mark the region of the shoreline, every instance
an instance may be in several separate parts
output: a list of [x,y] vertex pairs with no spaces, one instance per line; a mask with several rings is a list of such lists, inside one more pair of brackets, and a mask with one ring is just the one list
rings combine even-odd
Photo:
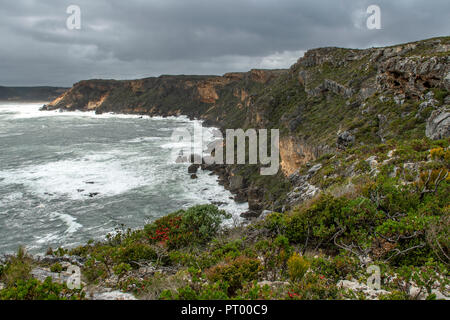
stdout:
[[[199,182],[191,182],[190,179],[189,174],[186,172],[189,165],[188,163],[181,165],[177,171],[176,175],[180,185],[181,191],[186,192],[186,196],[180,196],[181,204],[193,205],[197,203],[211,203],[217,205],[233,214],[234,217],[239,217],[241,213],[245,212],[247,209],[247,204],[243,204],[239,203],[234,200],[234,194],[228,192],[228,190],[220,182],[216,175],[212,175],[207,171],[202,172],[201,175],[199,173],[199,178],[200,178]],[[41,115],[41,111],[37,111],[39,106],[35,104],[26,104],[26,103],[21,106],[20,104],[13,103],[14,109],[6,106],[5,117],[9,118],[10,117],[21,119],[39,117],[35,119],[43,119],[39,122],[45,123],[48,119],[52,118],[52,115],[46,114],[45,110]],[[178,125],[177,121],[167,121],[169,128],[173,125],[174,127],[180,126],[188,126],[189,128],[194,124],[188,118],[184,116],[177,117],[171,116],[173,117],[159,117],[161,118],[168,118],[166,119],[173,118],[181,122]],[[124,124],[133,123],[140,123],[140,126],[146,127],[148,122],[149,126],[152,122],[150,121],[157,121],[154,123],[158,123],[158,118],[158,117],[154,117],[148,116],[149,119],[152,118],[155,120],[145,120],[142,122],[138,120],[133,120],[139,116],[135,115],[131,115],[132,119],[129,121],[125,120]],[[73,239],[69,239],[63,243],[60,243],[61,246],[66,246],[73,242],[75,246],[78,245],[83,244],[85,241],[78,241],[77,236]],[[40,253],[44,253],[47,247],[42,248],[37,251],[34,247],[34,242],[29,242],[25,241],[25,243],[29,243],[29,247],[32,252]],[[134,228],[140,228],[146,222],[142,220],[140,224],[133,223],[134,219],[132,219],[129,225],[126,221],[124,225],[128,225]],[[55,206],[48,206],[46,202],[51,200],[43,197],[40,201],[45,204],[48,209],[44,210],[49,210]],[[164,177],[167,176],[163,169],[167,167],[163,165],[164,166],[158,166],[159,170],[163,170],[158,174]],[[208,190],[202,194],[198,194],[197,192],[202,189],[202,185],[204,188],[208,188]],[[83,219],[81,215],[78,219],[78,223],[79,222],[87,227],[90,225],[83,223]],[[3,253],[12,253],[17,248],[10,246],[12,247]],[[164,216],[168,214],[172,211],[170,210],[165,210],[159,213]],[[103,240],[107,232],[103,232],[99,238],[95,238],[93,239]],[[120,119],[120,115],[124,115],[126,117],[130,116],[126,114],[112,114],[114,119],[117,115]],[[186,188],[185,186],[193,183],[193,192],[191,192],[189,187]],[[80,186],[88,192],[92,191],[92,187],[91,189],[89,184],[87,189],[82,186]],[[159,123],[163,123],[155,126],[159,127],[167,127],[163,124],[167,122],[164,121]],[[168,133],[163,133],[159,134],[154,132],[155,135],[160,136],[166,136]],[[108,120],[109,126],[113,126],[114,120]],[[57,231],[62,237],[62,232],[64,232],[65,225],[64,224],[61,232]],[[67,114],[65,118],[71,119],[72,114]],[[136,144],[130,146],[127,148],[138,148]],[[141,204],[142,200],[133,206],[140,206],[142,208]],[[69,208],[67,212],[73,215],[70,210],[70,203],[67,208]],[[15,111],[20,113],[8,115],[9,113]],[[58,116],[60,115],[58,111],[51,111],[57,113],[54,115]],[[52,119],[52,123],[56,121],[55,123],[59,123],[59,120],[53,120]],[[157,201],[164,203],[164,198]],[[158,144],[168,144],[165,142],[158,142]],[[11,202],[10,207],[13,205],[15,206],[17,204]],[[44,188],[39,194],[42,194],[46,189]],[[102,196],[108,196],[106,191]],[[61,211],[66,205],[61,205]],[[100,117],[97,115],[92,115],[92,117]],[[144,167],[150,165],[144,163]],[[168,207],[175,209],[173,205]],[[26,110],[21,111],[23,106]],[[11,242],[12,244],[17,243],[21,243],[19,242]],[[23,192],[22,188],[17,190]],[[167,149],[167,146],[163,146],[164,149]],[[140,133],[135,133],[138,135],[143,135]],[[209,140],[209,134],[206,133],[208,138]],[[104,121],[99,120],[101,124]],[[155,211],[154,215],[156,216],[157,212]],[[49,246],[55,246],[50,243]],[[134,216],[138,217],[141,215],[136,215]],[[152,134],[150,130],[150,137]],[[142,143],[138,145],[143,146]],[[105,117],[109,118],[106,114]],[[35,121],[32,118],[31,121]],[[131,136],[135,136],[132,133]],[[7,173],[5,172],[5,178]],[[6,181],[10,181],[7,178]],[[101,187],[97,186],[97,189]],[[140,207],[136,207],[137,210]],[[77,217],[76,213],[74,217]],[[92,232],[86,232],[90,234]],[[86,241],[89,239],[86,237]],[[53,190],[54,188],[48,189]],[[13,111],[8,111],[11,109]],[[61,117],[57,119],[62,119]],[[25,238],[30,238],[29,236]],[[45,235],[48,232],[46,231]],[[125,130],[127,130],[125,126]],[[85,115],[88,116],[88,114]],[[133,127],[133,125],[130,126]],[[197,120],[199,119],[194,119]],[[31,120],[26,120],[29,121]],[[129,135],[124,135],[127,136]],[[141,147],[144,148],[146,147]],[[163,151],[166,152],[168,151]],[[5,182],[8,183],[10,182]],[[98,190],[93,190],[96,191]],[[76,197],[76,192],[75,195]],[[99,200],[102,201],[104,200]],[[100,185],[101,186],[101,182]]]
[[[202,158],[202,164],[198,166],[202,170],[211,172],[218,177],[218,183],[223,186],[227,190],[231,192],[234,196],[233,200],[237,203],[243,203],[248,202],[247,188],[243,188],[242,190],[236,189],[231,187],[230,179],[233,175],[231,171],[235,165],[217,164],[209,165],[205,165]],[[220,130],[224,135],[224,129],[219,122],[214,122],[207,119],[200,119],[196,117],[182,114],[176,115],[150,115],[147,113],[126,113],[104,112],[99,112],[95,111],[96,115],[112,114],[113,115],[126,115],[145,116],[151,118],[172,118],[185,117],[191,121],[201,121],[202,127],[204,128]],[[246,212],[242,212],[240,216],[246,219],[257,218],[265,209],[253,208],[253,210],[250,209]],[[46,112],[48,111],[67,112],[92,112],[94,111],[80,110],[66,110],[58,109],[50,110],[42,109],[47,106],[45,104],[38,110]],[[188,157],[192,160],[184,163],[192,165],[194,164],[192,156],[196,156],[192,154]],[[246,216],[244,215],[249,211],[255,212]],[[191,173],[187,171],[187,175],[191,175]]]

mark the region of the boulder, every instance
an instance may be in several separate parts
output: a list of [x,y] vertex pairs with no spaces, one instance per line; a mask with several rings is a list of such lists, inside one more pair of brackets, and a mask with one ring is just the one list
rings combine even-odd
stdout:
[[338,134],[337,141],[337,147],[341,149],[344,149],[349,146],[355,142],[355,136],[353,136],[349,131],[345,131],[343,132]]
[[261,214],[258,218],[258,221],[261,221],[265,219],[268,215],[272,213],[272,211],[268,210],[263,210]]
[[370,166],[371,170],[376,169],[378,165],[378,161],[376,160],[376,156],[373,156],[369,157],[369,158],[365,160]]
[[431,139],[435,140],[448,138],[450,135],[450,113],[448,109],[441,109],[433,111],[431,115],[427,121],[426,128],[426,136]]
[[256,211],[250,210],[245,212],[244,212],[240,215],[241,217],[246,219],[257,218],[260,216],[260,213]]
[[113,291],[105,292],[96,292],[92,294],[92,300],[137,300],[133,295],[129,293],[125,293],[117,290]]
[[197,173],[198,170],[200,166],[199,164],[191,164],[188,168],[188,173],[193,174]]
[[311,176],[312,176],[322,168],[322,164],[320,163],[318,164],[317,164],[312,167],[308,170],[308,175]]
[[341,280],[337,283],[337,287],[343,289],[351,290],[355,292],[359,292],[363,293],[366,297],[367,299],[372,300],[377,300],[379,295],[386,295],[390,293],[390,292],[381,289],[379,290],[371,288],[365,284],[359,282],[355,280]]
[[312,198],[320,192],[319,188],[309,183],[308,179],[310,178],[310,174],[304,175],[299,175],[297,172],[289,177],[293,185],[295,186],[293,190],[287,194],[287,198],[286,201],[289,207],[292,207]]

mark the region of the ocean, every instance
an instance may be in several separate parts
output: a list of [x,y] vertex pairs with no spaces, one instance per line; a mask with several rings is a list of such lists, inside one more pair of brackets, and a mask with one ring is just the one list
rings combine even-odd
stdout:
[[[183,117],[156,117],[110,114],[97,115],[93,112],[38,111],[44,103],[30,103],[26,104],[0,103],[0,254],[15,252],[21,244],[34,253],[44,253],[50,246],[54,249],[60,246],[69,247],[84,244],[89,240],[100,240],[118,227],[138,228],[149,222],[176,210],[199,204],[216,203],[222,209],[232,213],[235,218],[248,209],[248,203],[237,204],[233,201],[231,193],[218,184],[217,178],[206,171],[199,170],[197,179],[191,179],[187,171],[189,164],[169,161],[174,143],[170,140],[174,129],[185,128],[192,132],[196,121]],[[212,136],[211,128],[204,128],[205,136]]]

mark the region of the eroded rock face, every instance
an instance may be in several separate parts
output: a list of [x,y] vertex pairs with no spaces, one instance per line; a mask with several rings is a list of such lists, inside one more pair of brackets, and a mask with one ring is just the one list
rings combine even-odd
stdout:
[[384,61],[379,64],[379,74],[377,78],[378,91],[392,90],[396,92],[404,92],[421,97],[420,96],[422,92],[431,87],[442,87],[446,86],[446,82],[445,78],[449,70],[449,57],[432,57],[414,58],[408,57],[394,56]]
[[229,186],[230,190],[234,191],[237,190],[241,189],[243,187],[244,181],[243,177],[239,175],[234,175],[229,178]]
[[354,90],[338,83],[335,81],[327,79],[325,79],[323,83],[317,87],[307,92],[309,96],[317,96],[325,92],[329,91],[336,94],[349,98],[354,94]]
[[[359,99],[364,100],[377,92],[387,92],[399,95],[413,96],[420,98],[425,90],[432,88],[450,89],[450,57],[443,55],[431,55],[437,52],[448,52],[448,44],[444,44],[439,41],[428,40],[421,43],[412,43],[384,48],[357,50],[346,49],[343,51],[337,48],[320,48],[307,51],[303,57],[299,59],[297,63],[291,67],[291,72],[294,72],[300,85],[304,86],[309,96],[318,96],[330,92],[348,98],[358,94]],[[320,72],[320,67],[326,65],[331,68],[352,67],[352,63],[356,61],[364,61],[369,61],[362,65],[356,72],[372,68],[375,72],[361,83],[346,79],[347,83],[331,78],[322,79],[319,85],[313,85],[315,77],[314,73]],[[429,55],[425,54],[419,48],[423,47],[425,42]]]
[[430,117],[427,121],[426,132],[427,137],[434,140],[448,138],[450,135],[450,110],[447,108],[443,108],[438,110],[433,111]]
[[200,101],[206,103],[210,103],[208,104],[215,103],[219,98],[219,97],[213,85],[203,84],[202,84],[197,87],[198,93],[200,97]]
[[311,168],[306,175],[302,175],[295,173],[289,176],[290,181],[294,187],[292,191],[288,193],[286,202],[287,208],[285,206],[285,209],[291,208],[303,202],[312,198],[318,194],[321,190],[309,182],[309,179],[313,176],[320,170],[322,166],[321,164],[317,164]]
[[283,172],[286,176],[293,174],[299,168],[304,164],[315,159],[320,152],[319,148],[314,148],[305,143],[298,140],[292,137],[280,138],[280,154],[281,160],[280,165]]
[[306,176],[301,176],[303,177],[299,177],[299,182],[301,178],[303,180],[297,184],[300,184],[291,191],[287,196],[287,203],[288,207],[293,207],[296,205],[303,203],[303,202],[312,198],[317,195],[320,191],[320,189],[313,185],[308,182]]

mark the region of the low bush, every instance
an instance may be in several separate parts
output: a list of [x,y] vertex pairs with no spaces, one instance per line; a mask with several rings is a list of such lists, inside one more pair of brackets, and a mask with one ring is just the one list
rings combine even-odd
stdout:
[[0,291],[0,300],[79,300],[84,298],[84,294],[79,290],[70,290],[65,285],[52,282],[51,278],[49,276],[43,283],[35,279],[22,280],[22,279],[17,280],[15,284],[8,287]]
[[1,276],[1,280],[6,283],[7,287],[12,287],[17,281],[22,280],[27,280],[31,278],[30,274],[32,267],[32,261],[30,257],[26,253],[25,249],[22,247],[20,247],[16,255],[10,258],[10,259],[3,268]]
[[287,262],[288,271],[290,279],[294,282],[301,280],[309,268],[310,264],[305,258],[297,253],[294,253],[289,259]]
[[225,263],[217,265],[207,270],[206,273],[208,279],[213,282],[217,282],[227,284],[227,289],[230,296],[234,295],[238,289],[242,288],[245,283],[258,279],[258,274],[261,269],[261,264],[259,260],[242,256]]
[[224,211],[219,209],[213,205],[199,205],[190,208],[185,211],[181,210],[159,219],[143,228],[149,237],[151,243],[159,243],[165,245],[170,249],[175,249],[194,244],[203,244],[211,240],[217,233],[224,219],[228,219],[232,217]]

